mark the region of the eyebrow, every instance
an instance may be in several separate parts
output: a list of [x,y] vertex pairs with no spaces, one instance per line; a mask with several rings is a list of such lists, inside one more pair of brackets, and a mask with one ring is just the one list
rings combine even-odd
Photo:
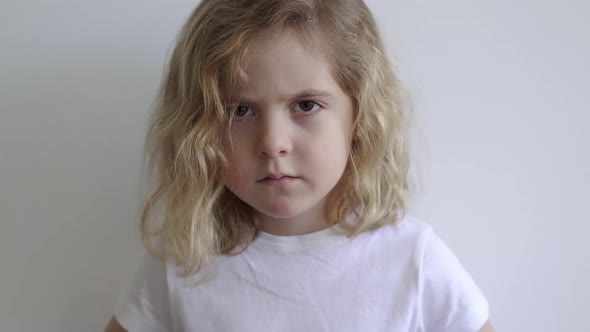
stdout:
[[[283,100],[295,100],[307,98],[314,98],[321,97],[327,99],[333,99],[334,95],[326,91],[317,89],[304,89],[294,94],[289,97],[283,98]],[[244,102],[252,105],[256,105],[255,101],[247,97],[234,96],[233,100],[240,102]]]
[[333,98],[334,96],[330,93],[326,91],[314,89],[305,89],[295,94],[291,99],[299,99],[307,97],[316,97]]

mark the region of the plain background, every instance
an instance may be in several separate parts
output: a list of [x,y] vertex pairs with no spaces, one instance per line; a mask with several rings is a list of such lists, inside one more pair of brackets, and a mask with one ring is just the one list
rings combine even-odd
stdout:
[[[590,116],[588,104],[590,41],[589,2],[582,0],[450,1],[372,1],[368,1],[379,23],[399,75],[412,96],[417,122],[414,142],[415,171],[421,178],[421,193],[414,206],[414,214],[430,222],[468,269],[491,303],[491,320],[499,331],[580,331],[588,327],[590,288],[589,202],[590,168]],[[140,207],[139,172],[146,121],[178,29],[195,6],[195,1],[114,0],[102,1],[1,1],[0,12],[0,327],[1,331],[100,331],[112,315],[113,303],[134,269],[141,252],[136,226]]]

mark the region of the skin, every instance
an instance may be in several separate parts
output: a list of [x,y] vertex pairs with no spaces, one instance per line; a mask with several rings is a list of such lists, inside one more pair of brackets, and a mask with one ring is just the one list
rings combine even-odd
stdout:
[[489,321],[487,321],[484,325],[479,331],[480,332],[495,332],[495,330]]
[[[294,35],[287,34],[263,41],[245,69],[250,81],[234,97],[237,104],[233,111],[232,129],[226,142],[226,149],[230,151],[230,165],[223,171],[222,181],[235,195],[255,209],[255,216],[262,231],[277,235],[289,236],[309,233],[328,227],[324,214],[326,198],[341,178],[348,159],[352,139],[353,101],[341,88],[333,76],[329,62],[320,55],[307,51]],[[260,181],[272,175],[285,174],[296,178],[279,183],[275,181]]]

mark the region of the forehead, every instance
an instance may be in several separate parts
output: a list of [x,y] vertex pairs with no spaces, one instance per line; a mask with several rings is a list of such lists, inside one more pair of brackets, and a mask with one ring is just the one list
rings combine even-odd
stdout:
[[333,68],[327,56],[316,48],[314,48],[293,33],[282,33],[271,35],[252,43],[251,51],[243,66],[244,81],[236,88],[237,95],[249,95],[253,97],[269,97],[283,95],[298,91],[311,89],[322,90],[335,94],[339,92],[339,86],[333,74]]

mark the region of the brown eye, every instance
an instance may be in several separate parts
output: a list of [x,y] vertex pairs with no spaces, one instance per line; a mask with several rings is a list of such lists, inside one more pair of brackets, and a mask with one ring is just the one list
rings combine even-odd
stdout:
[[312,101],[302,101],[297,104],[298,107],[296,108],[299,108],[300,112],[305,113],[311,113],[318,110],[320,107],[318,104]]
[[244,105],[237,105],[234,111],[233,115],[237,117],[243,117],[247,115],[250,110],[250,109],[248,106]]

